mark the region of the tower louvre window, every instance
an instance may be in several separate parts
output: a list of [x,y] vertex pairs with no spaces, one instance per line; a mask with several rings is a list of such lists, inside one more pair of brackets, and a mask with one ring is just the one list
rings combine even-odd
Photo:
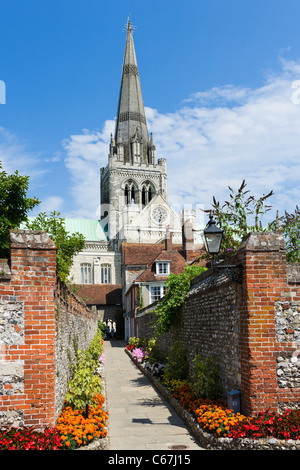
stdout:
[[128,205],[130,201],[129,200],[129,189],[127,184],[125,187],[125,204]]
[[146,182],[142,187],[142,205],[144,206],[148,204],[152,199],[154,194],[154,191],[150,183],[148,182]]
[[135,197],[136,197],[134,184],[126,184],[125,187],[124,191],[125,203],[127,205],[131,204],[132,200],[135,202]]

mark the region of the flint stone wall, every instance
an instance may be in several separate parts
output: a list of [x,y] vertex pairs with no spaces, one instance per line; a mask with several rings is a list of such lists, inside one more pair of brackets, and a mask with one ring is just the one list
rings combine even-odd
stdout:
[[[287,408],[300,408],[300,268],[298,264],[287,264],[284,239],[281,233],[269,233],[250,233],[242,243],[234,259],[225,264],[242,264],[243,279],[241,284],[232,282],[230,270],[214,271],[210,269],[193,280],[183,305],[177,322],[168,333],[161,336],[158,340],[160,346],[168,357],[172,344],[179,340],[187,352],[189,363],[189,376],[192,369],[195,356],[199,353],[203,358],[214,357],[218,364],[223,395],[232,390],[239,390],[241,394],[241,412],[251,416],[262,410],[281,411]],[[138,337],[153,337],[153,325],[155,304],[144,309],[136,315]]]

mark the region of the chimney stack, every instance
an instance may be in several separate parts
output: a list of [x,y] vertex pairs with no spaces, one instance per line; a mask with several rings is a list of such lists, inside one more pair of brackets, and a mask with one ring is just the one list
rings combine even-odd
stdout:
[[165,246],[165,250],[168,251],[172,250],[173,249],[172,244],[172,235],[170,231],[170,227],[168,226],[167,225],[166,231]]

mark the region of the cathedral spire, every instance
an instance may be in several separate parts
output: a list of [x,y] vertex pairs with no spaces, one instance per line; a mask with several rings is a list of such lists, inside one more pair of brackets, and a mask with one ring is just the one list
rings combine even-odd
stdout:
[[[122,136],[122,142],[124,146],[124,162],[129,162],[133,164],[139,160],[146,163],[148,156],[147,157],[149,139],[146,120],[138,69],[133,38],[133,28],[129,16],[126,27],[126,39],[120,92],[115,133],[116,144],[118,144],[118,136]],[[139,142],[139,147],[131,145],[134,139],[135,139],[138,134]],[[134,155],[134,149],[138,148],[141,153],[138,155]]]

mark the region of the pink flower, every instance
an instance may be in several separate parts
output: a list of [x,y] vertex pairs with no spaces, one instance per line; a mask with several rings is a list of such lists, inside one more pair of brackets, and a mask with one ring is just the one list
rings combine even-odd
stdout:
[[100,362],[105,365],[106,361],[105,354],[103,350],[102,353],[100,357]]
[[143,358],[144,360],[145,355],[145,351],[141,348],[135,348],[132,352],[132,356],[135,357],[138,362],[142,362]]

